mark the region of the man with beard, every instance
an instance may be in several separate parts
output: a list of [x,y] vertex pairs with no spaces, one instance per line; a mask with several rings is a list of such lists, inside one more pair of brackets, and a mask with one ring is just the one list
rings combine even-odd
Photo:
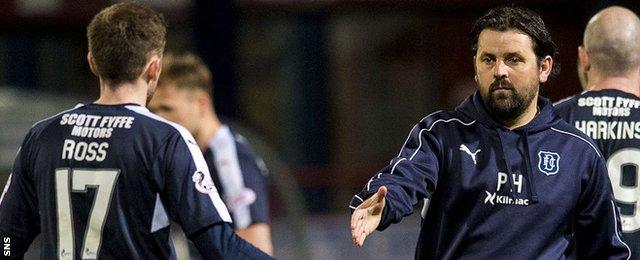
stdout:
[[578,47],[579,61],[579,75],[586,80],[583,87],[586,92],[568,98],[555,104],[557,114],[591,137],[600,149],[607,164],[616,202],[620,210],[622,235],[631,248],[633,259],[640,259],[640,184],[640,111],[640,97],[640,31],[640,20],[637,15],[623,7],[609,7],[599,12],[589,22],[584,32],[583,46]]
[[529,10],[511,7],[502,7],[491,10],[476,22],[471,34],[477,91],[453,111],[435,112],[421,120],[412,130],[397,157],[367,182],[363,190],[352,199],[351,233],[354,244],[362,246],[367,236],[377,229],[381,231],[412,213],[415,205],[421,200],[429,199],[429,206],[423,208],[421,230],[416,251],[416,259],[560,259],[576,256],[581,259],[620,259],[628,257],[629,249],[619,237],[620,226],[604,161],[598,150],[585,135],[556,116],[549,100],[538,96],[540,83],[545,83],[552,73],[557,49],[540,17]]

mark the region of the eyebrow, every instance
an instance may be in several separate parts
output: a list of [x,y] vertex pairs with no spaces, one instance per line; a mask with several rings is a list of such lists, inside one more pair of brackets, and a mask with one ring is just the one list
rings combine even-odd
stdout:
[[494,57],[497,56],[491,53],[488,53],[483,51],[483,52],[478,55],[479,56],[487,56]]
[[514,56],[525,57],[519,52],[508,52],[510,53],[506,53],[505,56]]
[[[521,57],[525,57],[519,52],[508,52],[503,55],[505,57],[516,56]],[[488,53],[483,51],[479,56],[483,56],[496,57],[496,55],[492,53]]]

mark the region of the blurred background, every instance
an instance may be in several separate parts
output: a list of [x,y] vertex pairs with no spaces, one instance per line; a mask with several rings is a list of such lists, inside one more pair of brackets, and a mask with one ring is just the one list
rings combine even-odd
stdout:
[[[347,204],[369,179],[396,154],[413,125],[430,112],[452,108],[475,90],[469,33],[474,21],[491,7],[515,4],[533,9],[541,14],[560,50],[561,74],[543,86],[542,93],[554,101],[581,91],[576,73],[577,47],[581,42],[583,30],[589,18],[603,7],[621,5],[640,12],[637,1],[532,0],[528,1],[460,0],[387,1],[382,0],[146,0],[140,2],[162,12],[169,22],[167,49],[177,51],[189,50],[201,55],[213,71],[216,111],[247,136],[270,167],[272,232],[276,257],[280,259],[367,259],[413,258],[420,220],[416,214],[380,233],[371,236],[363,248],[356,249],[351,244],[348,226],[350,212]],[[0,185],[4,186],[16,152],[29,127],[37,121],[82,102],[90,102],[98,98],[98,83],[86,64],[87,45],[85,28],[90,18],[102,8],[116,2],[104,0],[0,0]]]

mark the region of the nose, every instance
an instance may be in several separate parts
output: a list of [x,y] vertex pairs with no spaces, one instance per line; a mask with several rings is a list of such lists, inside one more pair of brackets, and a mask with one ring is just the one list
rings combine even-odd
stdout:
[[501,79],[499,78],[504,78],[508,76],[508,66],[502,61],[497,61],[494,68],[494,78]]

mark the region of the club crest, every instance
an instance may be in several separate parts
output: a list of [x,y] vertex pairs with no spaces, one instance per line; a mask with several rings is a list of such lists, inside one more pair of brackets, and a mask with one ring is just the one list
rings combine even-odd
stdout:
[[554,175],[558,172],[559,168],[559,163],[560,157],[558,153],[551,152],[545,151],[539,151],[538,156],[539,156],[539,160],[538,167],[540,171],[548,176],[550,175]]
[[208,194],[213,192],[216,191],[213,181],[210,176],[209,174],[205,174],[204,172],[197,170],[192,176],[192,180],[194,183],[197,190],[202,193]]

